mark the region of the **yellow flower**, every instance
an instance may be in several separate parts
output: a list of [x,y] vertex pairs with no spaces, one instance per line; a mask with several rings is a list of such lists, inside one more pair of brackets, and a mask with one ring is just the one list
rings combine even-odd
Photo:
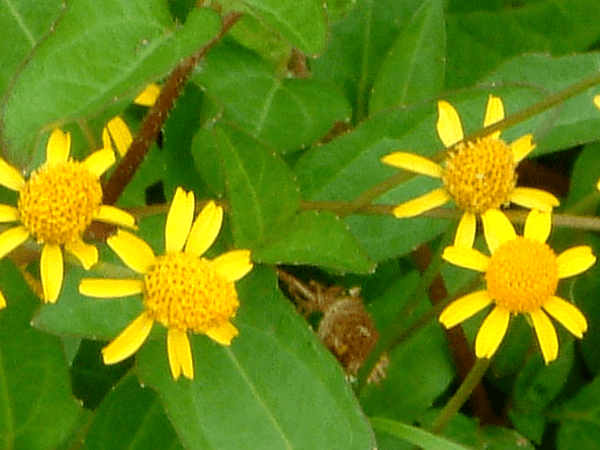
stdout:
[[16,222],[20,223],[0,234],[0,259],[31,237],[43,246],[41,256],[40,267],[44,301],[52,303],[57,301],[63,281],[63,256],[61,247],[76,257],[87,270],[98,261],[98,251],[94,246],[83,241],[82,236],[87,227],[95,220],[134,228],[134,218],[126,212],[112,206],[102,205],[102,189],[99,178],[115,162],[115,156],[111,148],[105,148],[90,155],[82,163],[70,159],[70,134],[55,128],[51,134],[47,143],[46,162],[31,174],[27,182],[17,169],[0,159],[0,184],[19,193],[18,206],[0,205],[0,222],[7,223]]
[[[109,120],[106,127],[103,128],[102,135],[103,144],[104,148],[111,148],[113,143],[120,156],[123,157],[129,148],[133,140],[131,132],[129,128],[123,119],[118,115]],[[134,100],[134,104],[150,107],[154,105],[160,93],[160,86],[154,83],[152,83],[145,88]]]
[[510,316],[516,314],[526,314],[533,324],[546,364],[556,359],[558,352],[558,341],[555,329],[547,314],[553,317],[579,339],[587,329],[587,322],[583,315],[573,304],[555,296],[558,280],[582,273],[595,263],[596,259],[589,246],[572,247],[558,255],[545,243],[551,228],[551,213],[531,210],[526,222],[523,236],[517,236],[513,227],[504,214],[497,210],[491,209],[483,214],[486,241],[492,255],[488,257],[474,249],[457,246],[447,247],[442,255],[444,259],[456,265],[485,273],[487,288],[460,298],[449,305],[440,315],[439,320],[445,327],[450,328],[472,316],[492,303],[493,308],[482,324],[476,338],[476,355],[480,358],[492,358],[506,333]]
[[148,336],[155,321],[167,327],[167,346],[169,363],[173,378],[177,380],[181,373],[190,380],[194,378],[193,362],[187,332],[203,333],[221,345],[229,345],[238,332],[230,320],[235,316],[239,303],[234,282],[246,275],[253,267],[248,250],[237,250],[228,252],[212,260],[200,257],[215,241],[221,227],[223,211],[211,201],[203,208],[192,225],[194,209],[194,195],[178,187],[167,217],[165,233],[166,238],[165,255],[157,257],[147,243],[130,233],[121,230],[106,242],[129,267],[144,277],[135,279],[82,279],[79,289],[82,294],[95,297],[118,297],[142,294],[145,311],[129,324],[122,333],[102,350],[104,363],[109,364],[120,362],[136,352]]
[[[516,187],[516,167],[535,147],[532,134],[524,135],[509,145],[500,139],[500,131],[496,131],[485,137],[474,141],[462,142],[464,136],[460,118],[455,108],[445,101],[438,101],[438,111],[437,132],[448,153],[443,167],[426,158],[411,153],[395,152],[382,158],[382,162],[409,171],[441,179],[444,186],[422,196],[399,205],[393,211],[395,216],[399,218],[413,217],[444,204],[452,199],[464,213],[459,224],[454,244],[472,248],[476,227],[476,217],[491,209],[498,210],[501,206],[512,202],[528,208],[549,211],[560,203],[555,197],[547,192],[532,188]],[[483,125],[487,127],[504,119],[504,107],[501,98],[489,95]]]

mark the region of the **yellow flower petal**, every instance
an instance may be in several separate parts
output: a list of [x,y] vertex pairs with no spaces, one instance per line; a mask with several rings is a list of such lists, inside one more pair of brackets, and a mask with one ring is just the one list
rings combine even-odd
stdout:
[[46,153],[46,163],[51,164],[65,162],[69,159],[71,139],[70,133],[64,133],[59,129],[57,128],[52,131],[47,144]]
[[229,281],[233,282],[238,280],[245,276],[254,266],[250,260],[250,250],[235,250],[223,254],[211,261],[212,266],[214,270],[223,276]]
[[130,296],[142,293],[144,289],[144,281],[140,279],[120,279],[98,278],[85,278],[81,280],[79,287],[79,292],[84,295],[99,298],[114,298]]
[[4,159],[0,158],[0,184],[9,189],[14,191],[18,191],[23,188],[26,182],[25,180],[18,170],[13,167],[7,163]]
[[560,202],[556,197],[549,193],[538,189],[532,188],[516,187],[510,196],[510,200],[514,203],[529,209],[537,209],[543,211],[551,211],[553,207],[559,206]]
[[462,297],[454,301],[443,310],[439,317],[439,321],[447,328],[450,328],[463,321],[469,318],[490,304],[492,301],[487,290],[481,290]]
[[5,308],[7,304],[4,296],[2,292],[0,290],[0,309],[1,309]]
[[600,192],[600,179],[597,183],[596,187],[598,191],[599,190]]
[[97,151],[88,156],[83,162],[86,169],[91,173],[99,177],[114,164],[115,160],[115,156],[113,150],[109,147]]
[[522,136],[515,141],[510,144],[510,146],[513,152],[513,156],[515,164],[519,163],[526,157],[535,149],[536,145],[533,141],[533,135],[529,134]]
[[443,168],[435,162],[423,157],[412,153],[404,152],[396,152],[385,156],[380,160],[386,164],[415,173],[426,175],[435,178],[441,178],[443,175]]
[[101,205],[98,210],[94,216],[94,219],[100,221],[117,225],[131,228],[136,229],[135,220],[133,216],[126,212],[120,209],[110,205]]
[[103,150],[104,149],[109,149],[113,150],[112,142],[107,128],[105,126],[102,131]]
[[475,214],[469,212],[465,212],[462,217],[459,223],[456,234],[454,242],[454,247],[461,247],[472,248],[474,242],[476,231],[476,218]]
[[194,209],[194,195],[193,191],[186,193],[182,188],[178,187],[169,210],[167,217],[165,234],[166,248],[166,253],[181,251],[188,236],[193,219]]
[[8,205],[0,204],[0,222],[5,223],[17,221],[19,220],[19,213],[18,209],[12,206]]
[[592,266],[595,262],[596,258],[592,252],[592,249],[588,246],[577,246],[566,250],[557,256],[558,276],[560,279],[569,277],[580,274]]
[[118,230],[117,234],[112,236],[107,239],[107,243],[117,254],[124,263],[133,270],[139,273],[145,273],[154,262],[156,258],[152,249],[146,242],[134,235],[126,231]]
[[451,104],[443,100],[438,102],[438,111],[439,117],[436,126],[439,137],[446,148],[452,147],[453,145],[462,140],[464,136],[461,122],[457,111]]
[[559,322],[569,331],[578,338],[582,338],[585,331],[587,331],[587,320],[580,310],[571,303],[552,295],[549,299],[544,302],[543,309],[555,319]]
[[174,380],[177,380],[182,371],[185,377],[192,380],[194,377],[194,373],[192,357],[190,343],[186,332],[170,326],[167,333],[167,342],[168,358],[172,376]]
[[504,243],[516,239],[516,233],[514,228],[504,213],[497,209],[490,209],[482,214],[483,225],[486,242],[492,254]]
[[98,260],[98,252],[97,248],[93,245],[85,243],[82,239],[65,244],[65,250],[74,255],[81,263],[85,270],[89,270]]
[[593,101],[596,107],[600,109],[600,95],[596,95],[596,97],[595,95]]
[[9,229],[0,234],[0,258],[2,258],[12,251],[14,249],[23,243],[28,239],[30,235],[28,230],[23,226],[20,225]]
[[108,132],[114,143],[120,156],[124,156],[129,148],[133,140],[131,132],[126,124],[120,116],[115,116],[108,122],[107,126]]
[[229,346],[233,338],[237,336],[239,333],[237,329],[234,325],[229,322],[225,322],[224,324],[218,327],[213,328],[205,332],[207,336],[216,342],[220,344]]
[[59,245],[46,243],[43,247],[40,262],[40,270],[44,296],[44,301],[47,303],[55,303],[57,300],[62,286],[64,269],[62,250]]
[[451,246],[445,248],[443,253],[442,258],[451,263],[460,267],[466,268],[482,272],[486,271],[489,260],[487,256],[474,249],[470,248],[458,247]]
[[545,363],[547,364],[557,358],[558,354],[558,340],[555,328],[546,314],[540,309],[530,311],[529,315],[532,320]]
[[[500,98],[490,94],[488,98],[483,125],[485,127],[492,125],[504,119],[505,115],[503,103]],[[493,139],[498,139],[500,136],[500,130],[495,132],[488,136]]]
[[153,106],[160,93],[160,86],[155,83],[151,83],[134,99],[134,103],[138,105],[150,107]]
[[193,224],[185,248],[185,252],[193,256],[199,257],[213,244],[221,229],[223,218],[223,210],[211,200],[202,210],[198,215]]
[[151,330],[154,322],[152,318],[144,312],[133,321],[110,343],[102,349],[103,360],[105,364],[114,364],[124,360],[135,353],[145,341]]
[[399,205],[394,208],[393,211],[394,216],[398,218],[406,218],[418,216],[424,212],[440,206],[448,202],[451,198],[447,191],[443,188],[439,188],[429,193],[406,202]]
[[551,231],[551,212],[544,212],[537,210],[531,210],[526,220],[524,231],[524,237],[535,240],[542,243],[545,243]]
[[490,358],[494,355],[506,333],[510,317],[510,313],[506,310],[497,306],[490,312],[490,313],[483,322],[477,334],[475,348],[476,346],[476,356],[479,358]]

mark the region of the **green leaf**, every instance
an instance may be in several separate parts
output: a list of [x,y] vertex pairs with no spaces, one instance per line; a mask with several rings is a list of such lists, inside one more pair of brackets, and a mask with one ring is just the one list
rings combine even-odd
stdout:
[[242,47],[230,44],[221,44],[207,55],[203,70],[193,79],[221,102],[224,108],[224,119],[238,124],[241,128],[279,152],[294,150],[305,147],[322,138],[331,128],[336,121],[348,121],[351,113],[347,100],[331,83],[310,79],[286,79],[276,75],[270,67],[254,53]]
[[174,382],[168,368],[165,338],[146,342],[139,353],[138,368],[141,380],[158,391],[163,401],[167,412],[183,444],[190,449],[217,448],[221,450],[247,448],[266,450],[301,449],[361,450],[374,448],[372,432],[344,378],[341,368],[310,331],[307,325],[278,291],[274,274],[266,268],[257,267],[238,284],[241,305],[238,316],[233,321],[240,332],[229,347],[222,346],[201,335],[194,335],[191,340],[195,367],[195,381],[184,379]]
[[445,25],[443,9],[441,0],[426,0],[413,16],[407,25],[402,31],[389,51],[374,82],[369,105],[369,111],[370,115],[390,107],[418,102],[427,99],[431,99],[438,95],[442,89],[444,83],[445,67]]
[[583,149],[576,159],[571,176],[569,191],[567,199],[563,203],[563,208],[568,209],[579,202],[596,195],[596,185],[600,177],[600,143],[595,142],[584,145]]
[[374,270],[374,264],[368,257],[354,236],[351,235],[343,222],[333,214],[327,211],[319,212],[310,212],[306,211],[298,214],[278,229],[265,244],[253,252],[253,259],[259,262],[275,264],[299,264],[314,265],[338,271],[346,271],[364,273]]
[[191,13],[184,27],[176,28],[165,2],[158,0],[136,0],[125,2],[114,0],[81,0],[76,2],[70,2],[54,33],[41,43],[33,56],[20,74],[5,104],[3,133],[8,159],[20,166],[30,163],[34,149],[48,130],[92,115],[102,108],[107,108],[117,99],[130,100],[151,80],[164,75],[182,58],[197,50],[214,35],[220,27],[219,18],[211,9],[197,9]]
[[[524,55],[506,62],[484,80],[491,85],[517,86],[511,97],[511,112],[515,112],[560,90],[598,72],[598,53],[591,53],[554,58],[544,54]],[[517,135],[533,132],[537,142],[536,156],[553,151],[561,150],[598,139],[600,126],[600,113],[592,101],[595,93],[600,93],[597,86],[570,99],[549,111],[510,129]]]
[[[597,42],[600,35],[597,25],[600,20],[600,13],[595,0],[543,0],[520,6],[516,8],[509,5],[498,11],[472,11],[448,14],[447,19],[448,52],[447,75],[447,88],[454,89],[471,85],[492,70],[505,60],[525,52],[544,52],[558,55],[586,51]],[[544,75],[540,70],[537,75]]]
[[416,10],[422,5],[423,0],[359,0],[354,8],[347,17],[332,26],[330,42],[324,55],[312,62],[311,66],[315,78],[328,81],[333,80],[343,90],[353,107],[356,124],[367,116],[367,108],[374,80],[389,49],[401,30],[405,28]]
[[227,125],[219,125],[214,130],[227,182],[227,195],[231,205],[234,234],[237,247],[253,249],[268,241],[273,233],[295,213],[299,203],[299,194],[290,170],[280,157],[272,153],[263,145],[244,132]]
[[38,1],[34,0],[6,0],[0,4],[0,23],[2,23],[2,40],[0,40],[0,99],[3,96],[10,82],[18,68],[25,62],[27,56],[31,54],[40,40],[49,34],[52,25],[62,10],[63,0]]
[[97,410],[85,440],[83,450],[97,450],[127,448],[132,450],[161,449],[168,449],[172,450],[183,449],[166,415],[158,396],[152,389],[141,387],[134,376],[128,376],[109,394]]
[[597,377],[582,389],[579,393],[556,412],[552,417],[560,419],[560,425],[557,436],[557,450],[573,450],[580,449],[593,450],[600,449],[600,377]]
[[437,436],[419,428],[384,418],[372,418],[371,423],[374,428],[381,431],[384,431],[409,442],[425,450],[469,450],[468,447],[457,444],[447,439]]
[[327,29],[325,10],[321,1],[317,0],[305,0],[300,2],[292,0],[244,0],[244,4],[248,6],[253,13],[263,20],[292,43],[296,47],[303,52],[310,55],[315,55],[323,51],[326,43]]
[[34,450],[53,449],[70,436],[76,424],[80,411],[79,405],[71,395],[69,372],[60,340],[30,327],[23,319],[30,314],[31,306],[38,304],[39,300],[29,289],[12,263],[5,259],[0,264],[0,284],[9,304],[0,314],[0,447],[8,449],[24,448]]

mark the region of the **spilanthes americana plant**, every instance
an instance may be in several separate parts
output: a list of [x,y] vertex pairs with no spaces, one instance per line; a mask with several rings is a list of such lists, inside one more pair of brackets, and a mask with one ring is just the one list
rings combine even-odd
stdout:
[[145,241],[126,231],[121,231],[107,240],[108,245],[116,252],[126,265],[144,277],[135,279],[84,278],[79,287],[81,294],[97,297],[120,297],[129,295],[142,294],[144,310],[121,334],[101,350],[105,364],[114,364],[127,358],[137,351],[147,338],[155,321],[167,327],[167,346],[169,363],[172,375],[175,380],[182,374],[189,379],[194,379],[194,370],[188,332],[202,333],[221,345],[229,345],[239,331],[231,322],[240,306],[234,282],[245,276],[252,268],[249,250],[232,250],[212,260],[201,257],[215,240],[221,228],[223,215],[222,209],[210,201],[193,221],[195,201],[193,193],[178,188],[168,213],[165,231],[165,254],[157,257]]
[[[503,206],[513,203],[523,206],[548,211],[560,203],[553,195],[538,189],[516,186],[517,180],[516,167],[535,147],[532,134],[527,134],[508,144],[500,139],[500,130],[473,141],[465,140],[464,133],[459,114],[453,106],[444,99],[438,102],[438,116],[436,127],[438,135],[447,150],[444,167],[426,158],[408,152],[395,152],[382,158],[382,162],[398,168],[441,179],[443,186],[427,194],[394,207],[393,213],[397,218],[412,217],[442,205],[452,200],[463,213],[458,228],[454,245],[472,247],[475,236],[476,224],[476,216],[491,210],[498,210]],[[505,115],[503,101],[498,97],[489,94],[482,126],[487,127],[504,119]]]
[[600,250],[600,9],[594,0],[542,0],[515,2],[348,0],[209,2],[173,0],[22,0],[0,2],[0,431],[0,449],[24,450],[127,449],[228,450],[483,450],[583,450],[600,442],[600,265],[595,262]]

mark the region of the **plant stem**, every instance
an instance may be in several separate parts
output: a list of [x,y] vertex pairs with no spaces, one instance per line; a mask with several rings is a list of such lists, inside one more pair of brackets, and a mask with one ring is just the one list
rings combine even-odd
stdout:
[[477,359],[474,366],[456,392],[442,410],[429,429],[433,434],[439,434],[443,429],[456,414],[468,399],[476,386],[477,386],[490,365],[491,359],[484,358],[482,359]]
[[198,63],[205,55],[243,15],[237,12],[232,12],[224,16],[220,32],[196,53],[175,67],[166,81],[155,103],[145,116],[138,133],[135,137],[126,154],[103,187],[103,203],[108,205],[116,203],[125,188],[132,178],[142,162],[150,147],[157,137],[182,90],[188,78]]

